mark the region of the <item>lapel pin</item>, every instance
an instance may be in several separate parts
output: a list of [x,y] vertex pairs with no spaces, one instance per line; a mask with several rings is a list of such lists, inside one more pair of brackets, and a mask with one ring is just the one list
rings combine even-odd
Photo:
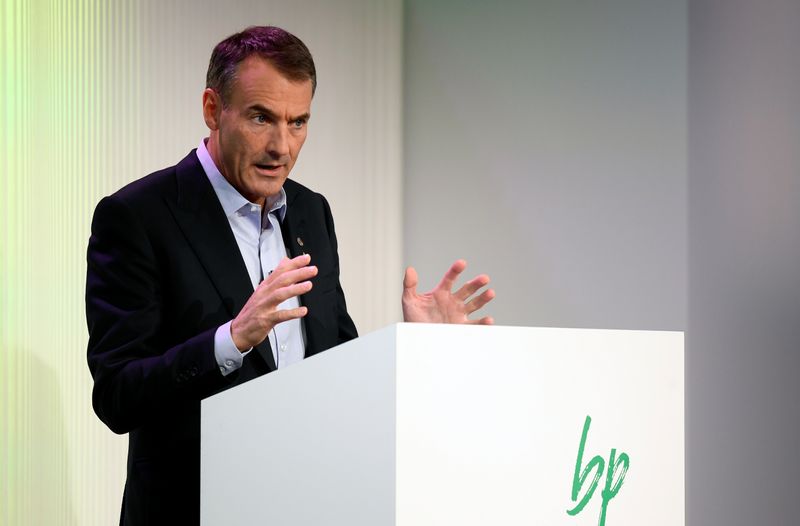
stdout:
[[303,240],[299,237],[296,238],[298,239],[296,239],[299,246],[304,246],[304,244]]

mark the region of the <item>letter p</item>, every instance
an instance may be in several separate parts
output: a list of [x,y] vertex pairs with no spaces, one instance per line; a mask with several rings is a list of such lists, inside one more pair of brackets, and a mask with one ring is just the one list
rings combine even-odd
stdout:
[[[611,449],[609,461],[609,468],[607,472],[605,486],[601,493],[602,500],[601,507],[601,512],[599,522],[599,526],[604,526],[606,517],[607,509],[610,500],[616,496],[622,485],[630,463],[629,456],[625,453],[620,453],[619,458],[616,458],[616,449]],[[614,478],[620,466],[622,466],[618,478],[614,482]]]

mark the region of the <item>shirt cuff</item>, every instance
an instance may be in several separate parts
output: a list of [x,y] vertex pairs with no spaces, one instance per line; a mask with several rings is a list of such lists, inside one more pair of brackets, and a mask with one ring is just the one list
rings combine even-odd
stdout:
[[239,351],[232,340],[231,329],[232,320],[217,328],[215,333],[214,342],[214,352],[216,360],[222,375],[225,376],[237,370],[242,366],[244,356],[252,350],[252,348],[243,353]]

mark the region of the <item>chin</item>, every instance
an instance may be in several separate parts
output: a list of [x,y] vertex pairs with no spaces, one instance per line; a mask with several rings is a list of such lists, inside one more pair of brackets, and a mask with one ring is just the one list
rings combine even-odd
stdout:
[[258,190],[258,195],[265,197],[269,197],[278,194],[283,185],[285,179],[281,179],[278,181],[271,182],[267,184],[259,185]]

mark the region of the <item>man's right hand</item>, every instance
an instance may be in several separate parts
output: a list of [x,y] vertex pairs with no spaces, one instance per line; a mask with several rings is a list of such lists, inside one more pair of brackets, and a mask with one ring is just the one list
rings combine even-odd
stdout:
[[309,266],[310,255],[305,254],[292,259],[284,258],[269,276],[261,282],[231,324],[231,337],[239,352],[244,352],[259,344],[266,339],[270,331],[279,323],[305,316],[308,309],[303,306],[293,309],[279,310],[278,306],[287,299],[306,293],[313,287],[309,280],[317,275],[317,267]]

